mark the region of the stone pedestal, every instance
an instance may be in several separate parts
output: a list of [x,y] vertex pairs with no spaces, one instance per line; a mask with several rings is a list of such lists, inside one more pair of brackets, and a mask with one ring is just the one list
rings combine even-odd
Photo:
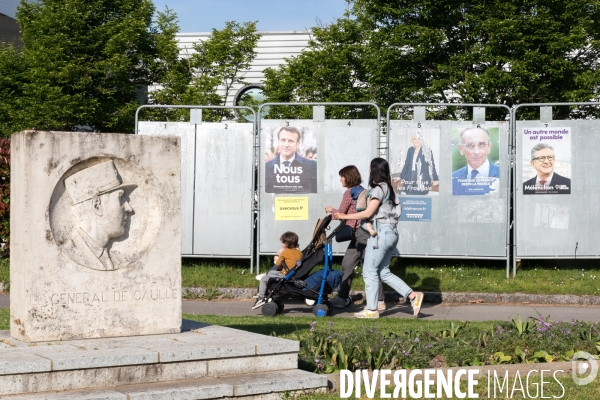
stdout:
[[11,336],[22,341],[42,341],[174,333],[179,332],[181,322],[180,143],[177,137],[151,137],[120,134],[26,131],[11,136]]
[[8,337],[7,331],[0,331],[0,397],[18,400],[128,400],[201,399],[281,399],[284,392],[291,394],[306,391],[321,391],[327,387],[327,376],[297,370],[299,342],[190,321],[183,321],[183,333],[136,337],[46,342],[34,346]]

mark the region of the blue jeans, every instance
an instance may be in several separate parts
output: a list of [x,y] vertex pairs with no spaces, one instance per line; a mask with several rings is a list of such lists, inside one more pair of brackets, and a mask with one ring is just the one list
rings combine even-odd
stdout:
[[[392,254],[398,242],[398,234],[397,229],[385,224],[381,224],[378,229],[376,238],[369,238],[366,249],[365,258],[363,266],[363,276],[365,284],[365,288],[367,304],[367,309],[372,310],[377,310],[377,302],[379,294],[379,278],[406,299],[413,290],[402,280],[390,272],[389,268]],[[376,242],[378,248],[373,248]]]

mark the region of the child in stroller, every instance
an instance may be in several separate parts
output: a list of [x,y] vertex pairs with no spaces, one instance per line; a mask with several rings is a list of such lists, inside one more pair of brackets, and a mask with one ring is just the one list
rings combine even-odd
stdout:
[[[333,256],[331,240],[346,224],[342,221],[330,235],[326,235],[326,231],[332,219],[332,215],[328,215],[317,222],[311,242],[302,250],[302,258],[297,266],[289,271],[282,277],[268,277],[262,310],[262,316],[274,316],[283,311],[284,307],[282,297],[291,298],[300,298],[305,300],[308,305],[313,305],[313,315],[320,317],[330,314],[333,310],[333,306],[327,297],[339,283],[342,275],[341,271],[331,270]],[[312,270],[324,261],[324,269],[311,274]]]
[[297,249],[298,245],[298,234],[287,230],[280,238],[282,245],[282,247],[275,258],[275,263],[274,268],[261,277],[257,300],[252,309],[255,309],[262,306],[266,303],[265,296],[267,285],[271,277],[275,277],[282,278],[296,267],[300,265],[303,255],[301,251]]

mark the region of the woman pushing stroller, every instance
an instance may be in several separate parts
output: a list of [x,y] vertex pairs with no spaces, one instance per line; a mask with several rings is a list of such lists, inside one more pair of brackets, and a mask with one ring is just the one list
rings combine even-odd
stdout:
[[[347,220],[345,224],[352,229],[352,235],[342,260],[342,265],[343,277],[337,297],[331,300],[334,307],[339,308],[344,308],[352,303],[350,292],[354,269],[364,258],[368,238],[371,236],[371,227],[363,226],[361,228],[359,220]],[[331,206],[326,206],[325,211],[332,214],[335,220],[337,214],[347,213],[350,214],[356,213],[356,201],[359,195],[365,189],[361,186],[362,180],[361,174],[355,165],[347,165],[339,171],[341,185],[346,188],[340,205],[337,210]],[[384,293],[381,281],[379,281],[379,292],[377,307],[380,312],[386,310],[386,304],[384,300]]]
[[371,223],[377,234],[368,238],[363,266],[363,274],[367,304],[364,310],[353,315],[358,318],[379,318],[378,301],[380,288],[379,278],[402,296],[409,299],[413,308],[414,316],[418,316],[423,300],[423,293],[413,291],[402,279],[391,273],[389,267],[391,260],[392,254],[398,242],[398,235],[397,226],[399,215],[396,211],[399,201],[392,189],[389,164],[382,158],[374,158],[370,164],[368,184],[371,188],[368,196],[367,209],[352,214],[334,213],[335,218],[342,220],[361,220],[365,223]]

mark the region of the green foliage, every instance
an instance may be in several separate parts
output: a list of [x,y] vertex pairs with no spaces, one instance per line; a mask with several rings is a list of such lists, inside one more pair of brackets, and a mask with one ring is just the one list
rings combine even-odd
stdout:
[[25,68],[22,53],[11,44],[0,43],[0,137],[10,137],[11,134],[26,128],[25,124],[17,117],[19,110],[19,102],[23,95],[24,74]]
[[5,309],[0,308],[0,330],[7,330],[10,328],[9,321],[10,314],[8,308],[3,308]]
[[[194,44],[194,51],[185,59],[181,57],[175,36],[179,29],[176,14],[168,8],[157,14],[151,0],[89,0],[44,0],[29,2],[23,0],[17,12],[17,19],[22,31],[22,49],[0,43],[0,135],[6,136],[27,128],[61,130],[79,130],[129,132],[133,131],[135,111],[145,100],[147,85],[157,84],[160,89],[153,93],[153,103],[158,104],[174,104],[223,105],[233,86],[243,82],[243,71],[248,69],[255,55],[255,49],[258,39],[255,22],[243,23],[227,22],[223,30],[214,30],[210,40]],[[147,115],[151,119],[186,121],[189,111],[151,110]],[[205,120],[218,121],[231,113],[221,111],[206,111]]]
[[[337,102],[362,102],[374,100],[373,87],[368,86],[364,60],[368,48],[369,32],[363,30],[361,25],[348,18],[344,18],[327,27],[315,27],[312,31],[312,37],[307,48],[297,57],[286,60],[285,64],[276,69],[265,69],[264,91],[270,102],[316,102],[320,101]],[[356,118],[365,118],[374,116],[375,109],[371,107],[328,107],[326,110],[328,117],[342,116],[346,115]],[[312,109],[308,107],[272,107],[269,113],[269,118],[289,118],[297,116],[304,118],[312,118]]]
[[465,327],[467,326],[468,322],[469,321],[465,321],[461,324],[456,324],[452,321],[451,320],[450,325],[448,330],[443,330],[440,334],[442,338],[447,338],[445,337],[453,338],[457,337],[459,332]]
[[527,320],[523,322],[519,313],[517,319],[512,319],[512,322],[515,327],[518,334],[520,336],[529,332],[529,331],[532,326]]
[[0,139],[0,247],[0,255],[7,255],[9,252],[10,230],[10,139]]
[[[0,282],[5,284],[9,286],[10,285],[10,281],[9,277],[10,273],[10,259],[7,257],[1,257],[0,260]],[[5,291],[7,291],[10,289],[5,287]]]
[[[597,98],[600,81],[600,72],[597,60],[600,55],[600,2],[596,0],[535,1],[527,0],[457,1],[391,0],[355,0],[349,13],[328,26],[314,29],[313,39],[305,51],[276,70],[266,72],[265,92],[271,101],[372,101],[384,107],[396,102],[492,103],[511,106],[520,103],[586,101]],[[470,109],[448,108],[430,111],[433,117],[469,118]],[[585,116],[597,112],[593,110],[570,111],[556,109],[554,119]],[[505,119],[506,111],[489,109],[488,119]],[[281,112],[274,112],[274,116],[281,116]]]
[[207,288],[201,298],[208,300],[213,300],[221,296],[221,293],[217,290],[213,288]]
[[509,363],[512,359],[512,357],[504,354],[503,352],[497,352],[493,354],[493,362],[491,363],[496,364]]
[[38,129],[71,130],[90,129],[96,131],[126,132],[132,130],[135,110],[139,105],[137,92],[153,81],[157,64],[156,39],[158,32],[152,22],[154,7],[150,0],[42,0],[38,2],[28,2],[23,0],[17,12],[17,20],[21,28],[23,45],[23,58],[26,68],[19,117],[29,126]]
[[445,366],[465,366],[551,362],[557,360],[569,361],[574,353],[575,349],[595,353],[596,339],[582,339],[581,332],[592,332],[593,338],[600,333],[597,322],[593,324],[574,321],[570,323],[560,322],[549,323],[540,318],[529,321],[530,329],[517,331],[512,323],[505,322],[495,323],[492,336],[488,327],[482,330],[482,326],[451,321],[449,330],[436,330],[424,324],[418,329],[409,329],[402,333],[382,331],[375,323],[371,328],[361,325],[351,328],[335,328],[333,322],[315,321],[311,323],[308,336],[300,336],[301,344],[300,358],[319,372],[341,369],[366,369],[423,368]]
[[[209,39],[194,44],[192,53],[185,58],[179,58],[177,47],[173,46],[174,36],[178,29],[176,16],[168,9],[165,13],[159,13],[158,24],[163,32],[173,38],[158,48],[160,53],[166,61],[164,79],[158,82],[162,88],[152,93],[153,103],[169,105],[224,105],[234,85],[247,83],[243,81],[243,71],[247,70],[256,55],[255,48],[260,37],[256,32],[256,22],[248,22],[240,24],[235,22],[227,22],[222,30],[213,29]],[[184,121],[188,119],[189,110],[149,111],[150,119],[157,119],[159,115],[164,120]],[[219,121],[224,117],[231,118],[233,114],[229,111],[217,110],[204,110],[203,121]],[[217,91],[218,86],[222,92]]]

